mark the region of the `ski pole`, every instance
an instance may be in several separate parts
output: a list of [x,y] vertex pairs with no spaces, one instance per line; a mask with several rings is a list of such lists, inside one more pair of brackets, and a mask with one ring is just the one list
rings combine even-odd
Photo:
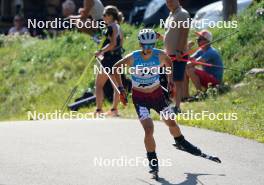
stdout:
[[193,49],[190,50],[180,56],[180,58],[190,55],[194,53],[202,47],[204,47],[210,45],[219,41],[227,38],[239,32],[239,30],[236,30],[236,31],[221,37],[215,40],[205,44],[197,48]]
[[162,86],[161,87],[165,92],[169,93],[169,90],[166,88]]
[[62,109],[62,113],[64,113],[65,110],[68,103],[69,103],[76,92],[78,88],[78,87],[82,81],[85,75],[87,70],[88,70],[89,64],[93,62],[94,58],[95,57],[92,57],[88,64],[86,66],[81,76],[76,84],[71,91],[71,92],[67,99],[63,105],[61,111]]
[[[67,104],[69,104],[69,103],[76,92],[78,88],[78,87],[84,78],[89,67],[90,63],[92,63],[94,61],[95,57],[96,56],[93,56],[88,63],[85,68],[81,76],[76,84],[71,91],[70,95],[68,97],[63,105],[61,109],[63,114],[66,108]],[[102,40],[100,45],[100,49],[102,47],[104,42],[105,42],[106,38]]]
[[[238,69],[229,68],[225,67],[212,64],[205,63],[192,60],[188,59],[180,59],[180,61],[185,62],[190,62],[194,64],[205,66],[209,67],[213,67],[223,69],[234,71],[243,73],[245,71],[236,70]],[[176,57],[172,57],[172,59],[176,59]]]
[[223,69],[234,71],[243,73],[244,72],[236,69],[230,68],[229,68],[221,66],[210,64],[205,63],[196,61],[194,61],[188,60],[191,62],[195,64],[201,65],[205,66],[218,68]]
[[99,57],[95,57],[100,66],[103,70],[104,72],[107,76],[110,81],[118,93],[118,94],[122,94],[121,93],[116,85],[111,77],[106,71],[101,62],[98,58]]

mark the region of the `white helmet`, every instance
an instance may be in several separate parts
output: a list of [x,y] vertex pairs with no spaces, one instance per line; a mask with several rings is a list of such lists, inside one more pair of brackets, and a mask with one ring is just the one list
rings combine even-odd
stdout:
[[144,29],[140,30],[140,31],[138,35],[139,42],[142,44],[155,44],[157,39],[157,37],[155,31],[151,29]]

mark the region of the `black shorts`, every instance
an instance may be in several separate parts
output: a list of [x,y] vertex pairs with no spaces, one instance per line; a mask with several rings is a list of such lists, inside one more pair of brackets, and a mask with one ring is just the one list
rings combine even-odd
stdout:
[[169,103],[167,102],[165,97],[161,88],[158,88],[158,89],[151,93],[144,93],[134,90],[132,90],[132,97],[133,103],[135,107],[139,120],[144,120],[150,118],[150,109],[152,109],[156,111],[159,114],[163,111],[167,110],[169,107]]
[[[185,71],[187,63],[186,61],[178,61],[174,59],[172,60],[173,64],[173,80],[176,81],[183,81],[184,79]],[[188,56],[186,56],[183,58],[187,60],[188,58]],[[170,55],[171,58],[172,56],[172,58],[176,56],[174,55]]]
[[101,62],[104,68],[109,68],[105,71],[107,71],[111,72],[112,75],[113,70],[114,69],[112,69],[115,64],[120,60],[122,59],[122,56],[120,55],[105,55],[103,60]]

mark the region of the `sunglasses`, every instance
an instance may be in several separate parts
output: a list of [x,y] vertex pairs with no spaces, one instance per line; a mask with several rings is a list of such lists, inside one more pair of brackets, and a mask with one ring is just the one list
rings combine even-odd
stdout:
[[206,40],[205,38],[201,37],[197,39],[198,42]]
[[155,44],[141,44],[144,50],[146,50],[153,49],[155,46]]

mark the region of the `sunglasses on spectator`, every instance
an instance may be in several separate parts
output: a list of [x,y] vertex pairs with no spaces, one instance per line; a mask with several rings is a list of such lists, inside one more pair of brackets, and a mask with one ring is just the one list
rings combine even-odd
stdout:
[[207,39],[204,39],[206,38],[201,37],[200,37],[196,40],[199,42]]

